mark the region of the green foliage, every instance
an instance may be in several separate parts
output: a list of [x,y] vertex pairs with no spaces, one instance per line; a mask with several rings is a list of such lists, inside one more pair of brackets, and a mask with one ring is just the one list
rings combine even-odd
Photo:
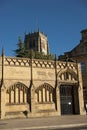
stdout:
[[35,52],[35,57],[33,58],[37,59],[41,59],[52,60],[54,59],[54,55],[52,54],[44,55],[44,54],[39,52]]
[[18,47],[19,48],[14,51],[16,55],[16,57],[20,57],[29,58],[40,59],[53,60],[54,60],[54,57],[56,57],[52,54],[44,55],[44,54],[40,52],[36,52],[32,50],[26,50],[24,47],[24,43],[23,43],[21,38],[19,35],[18,40],[18,44],[17,45]]
[[24,43],[22,41],[21,37],[19,35],[18,40],[18,45],[17,43],[18,49],[14,50],[14,51],[16,55],[16,57],[24,57]]
[[34,50],[30,50],[26,51],[25,49],[23,57],[28,58],[40,59],[53,60],[54,59],[54,55],[50,54],[48,55],[44,55],[43,53],[32,51]]

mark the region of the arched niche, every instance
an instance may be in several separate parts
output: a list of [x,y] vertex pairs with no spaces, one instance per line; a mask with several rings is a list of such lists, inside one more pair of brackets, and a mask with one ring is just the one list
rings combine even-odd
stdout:
[[6,103],[9,104],[20,104],[27,103],[28,89],[28,87],[24,84],[20,82],[18,82],[8,87],[8,89],[6,91]]
[[54,89],[50,84],[46,83],[45,83],[41,85],[35,90],[35,94],[36,98],[35,97],[36,101],[36,102],[41,103],[50,103],[54,102]]

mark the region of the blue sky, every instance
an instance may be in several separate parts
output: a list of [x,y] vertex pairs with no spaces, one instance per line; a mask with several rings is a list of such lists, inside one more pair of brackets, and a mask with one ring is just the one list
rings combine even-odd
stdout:
[[7,56],[14,56],[13,50],[17,49],[18,37],[19,36],[23,37],[22,38],[23,41],[24,39],[24,35],[25,31],[27,33],[37,31],[38,27],[39,27],[41,32],[43,32],[47,35],[50,49],[50,52],[58,55],[62,54],[67,51],[69,51],[79,43],[81,39],[81,36],[80,31],[87,28],[87,1],[85,0],[0,0],[0,55],[1,53],[2,47],[4,47],[6,57]]

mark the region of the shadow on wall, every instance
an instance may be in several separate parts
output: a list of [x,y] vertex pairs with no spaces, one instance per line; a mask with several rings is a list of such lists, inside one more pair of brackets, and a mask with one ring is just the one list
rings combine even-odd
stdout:
[[28,111],[26,110],[24,112],[23,110],[23,114],[27,117],[25,118],[28,118]]

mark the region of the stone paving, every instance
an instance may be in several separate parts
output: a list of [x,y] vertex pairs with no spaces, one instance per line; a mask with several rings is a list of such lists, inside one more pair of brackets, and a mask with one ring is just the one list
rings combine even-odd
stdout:
[[39,129],[37,130],[42,129],[47,129],[45,130],[56,128],[65,128],[77,126],[78,128],[78,126],[82,126],[86,125],[87,127],[87,115],[85,116],[77,115],[74,115],[70,116],[65,116],[51,117],[47,117],[35,118],[19,119],[12,119],[0,120],[0,130],[34,130]]

